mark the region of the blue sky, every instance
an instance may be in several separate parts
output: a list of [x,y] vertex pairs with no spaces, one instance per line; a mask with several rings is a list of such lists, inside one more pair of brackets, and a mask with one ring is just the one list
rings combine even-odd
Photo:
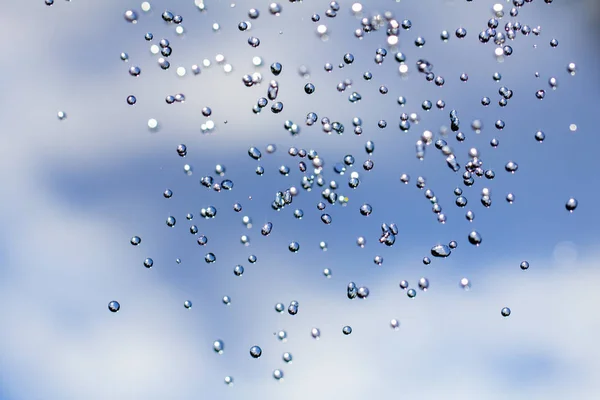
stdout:
[[[234,399],[357,398],[402,395],[413,398],[516,399],[595,398],[600,351],[595,338],[600,322],[596,312],[599,244],[595,155],[600,141],[595,133],[598,77],[593,1],[526,3],[515,20],[543,28],[540,36],[517,34],[511,58],[495,59],[493,43],[481,44],[476,37],[492,16],[493,1],[364,1],[364,15],[392,10],[397,20],[411,19],[413,28],[401,31],[397,48],[386,46],[385,28],[359,40],[352,34],[361,21],[350,13],[351,2],[341,1],[337,18],[324,17],[329,2],[282,3],[281,16],[269,15],[267,3],[206,1],[206,12],[199,12],[192,0],[176,3],[154,0],[150,14],[141,11],[139,1],[56,1],[52,8],[39,1],[7,3],[0,20],[6,43],[0,112],[3,123],[1,169],[5,191],[0,240],[0,300],[5,304],[0,339],[0,399]],[[347,207],[326,205],[332,224],[322,224],[316,204],[324,199],[317,184],[309,193],[301,189],[300,158],[287,155],[289,146],[316,150],[324,162],[323,179],[339,183],[338,194],[349,197]],[[496,171],[495,179],[479,178],[468,188],[431,143],[422,162],[415,157],[415,143],[426,129],[449,143],[463,168],[470,148],[478,148],[485,167]],[[279,82],[283,112],[274,115],[267,106],[258,116],[250,110],[273,78]],[[172,44],[171,69],[162,71],[148,48],[165,36]],[[323,133],[320,121],[310,128],[303,123],[309,111],[345,124],[344,135]],[[414,185],[422,175],[447,215],[448,223],[439,224],[423,191]],[[451,256],[424,266],[421,260],[436,243],[459,242]],[[451,109],[457,109],[466,141],[439,134]],[[447,82],[439,88],[416,71],[416,59],[427,59]],[[270,207],[276,193],[293,186],[300,189],[292,204],[277,213]],[[183,15],[186,34],[180,37],[159,16],[166,8]],[[202,187],[198,180],[206,175],[235,182],[233,190],[217,192]],[[381,223],[396,223],[400,231],[392,248],[378,243]],[[349,281],[370,288],[369,298],[348,300],[344,292]],[[236,28],[253,6],[262,12],[247,33]],[[367,139],[375,142],[373,171],[362,170]],[[215,132],[201,134],[204,106],[212,107]],[[402,112],[421,117],[406,134],[397,127]],[[298,315],[276,314],[275,303],[300,302]],[[357,161],[342,177],[332,169],[348,153]],[[498,88],[504,85],[515,92],[507,107],[498,107]],[[264,76],[261,84],[247,89],[240,78],[258,71]],[[470,202],[465,209],[457,208],[453,191],[458,185]],[[405,52],[409,73],[401,77],[394,53]],[[421,102],[445,100],[445,110],[422,111]],[[193,222],[209,241],[200,247],[188,228]],[[491,190],[493,203],[489,210],[479,203],[483,187]],[[419,293],[411,300],[397,285],[403,278]],[[291,136],[282,126],[288,118],[302,127],[299,135]],[[477,248],[466,240],[471,229],[480,232],[484,242]],[[140,22],[129,25],[122,16],[127,9],[137,9]],[[212,205],[219,211],[213,220],[201,219],[200,209]],[[186,103],[167,105],[164,96],[185,93]],[[351,171],[359,172],[361,184],[355,191],[347,186]],[[327,24],[330,39],[322,42],[315,33],[318,24]],[[379,46],[389,51],[382,66],[372,61]],[[228,75],[214,59],[220,53],[234,68]],[[213,64],[194,77],[190,68],[206,59]],[[283,74],[274,78],[268,67],[274,61],[283,63]],[[256,361],[247,354],[252,345],[261,345],[264,354]],[[363,135],[352,133],[352,117],[363,119]],[[257,162],[246,154],[251,145],[261,149],[263,158]],[[221,338],[227,347],[222,355],[214,354],[212,342]],[[563,205],[572,196],[580,203],[571,215]],[[473,288],[466,293],[457,285],[462,277],[470,278]],[[106,309],[110,300],[119,300],[122,309],[114,315]],[[355,63],[337,68],[347,51],[355,55]],[[426,293],[416,287],[420,277],[428,277],[431,287]],[[353,86],[340,94],[335,85],[350,77]],[[515,175],[506,172],[503,165],[512,160],[520,165]],[[263,238],[259,228],[272,221],[273,234]],[[175,150],[180,143],[187,144],[188,156],[180,159]],[[149,133],[147,120],[156,117],[161,129]],[[478,135],[469,126],[477,118],[485,125]],[[138,79],[127,74],[133,64],[143,69]],[[367,218],[358,211],[365,202],[374,208]],[[311,70],[308,80],[296,73],[302,64]],[[363,100],[351,105],[348,94],[359,91]],[[283,328],[289,336],[284,344],[273,335]],[[217,163],[227,167],[223,179],[213,172]],[[285,371],[282,383],[271,377],[277,367]],[[468,29],[464,40],[453,35],[458,26]],[[537,129],[547,133],[543,144],[533,139]],[[218,257],[214,265],[203,262],[207,251]],[[232,274],[237,263],[246,267],[242,278]],[[308,81],[317,87],[310,97],[302,89]],[[574,77],[565,71],[569,61],[578,64]],[[412,44],[418,35],[428,40],[422,49]],[[292,240],[301,244],[295,255],[286,248]],[[443,29],[452,33],[447,44],[438,39]],[[138,248],[128,244],[134,234],[143,238]],[[294,354],[291,365],[281,361],[284,351]],[[248,36],[260,37],[261,45],[252,49]],[[547,86],[551,75],[559,79],[556,91]],[[393,317],[402,323],[398,332],[388,326]],[[322,332],[318,342],[309,335],[314,326]],[[399,182],[402,172],[412,176],[408,186]],[[476,214],[471,224],[463,217],[468,208]],[[151,271],[142,266],[147,256],[155,261]],[[291,168],[289,177],[277,172],[282,164]],[[251,64],[254,55],[264,58],[260,68]],[[241,222],[244,215],[253,218],[250,230]],[[355,244],[360,235],[368,241],[363,250]],[[170,215],[178,220],[172,229],[164,223]],[[499,314],[505,305],[513,311],[507,319]],[[493,99],[489,108],[480,104],[483,95]],[[500,118],[507,126],[499,132],[493,123]],[[133,93],[138,99],[133,107],[124,100]],[[518,268],[522,259],[530,261],[529,271]],[[264,177],[254,174],[257,164],[265,167]],[[127,64],[118,59],[123,50],[131,57]],[[395,101],[400,94],[408,99],[403,108]],[[346,324],[354,329],[348,337],[340,332]],[[534,98],[538,89],[546,89],[544,100]],[[304,210],[304,219],[293,218],[296,208]],[[242,234],[250,237],[249,247],[239,243]],[[516,196],[513,205],[504,200],[509,191]],[[161,195],[167,187],[175,194],[168,200]],[[188,70],[183,78],[175,73],[180,65]],[[370,82],[361,77],[367,69],[374,74]],[[277,151],[268,155],[266,144],[276,144]],[[193,166],[193,175],[183,173],[185,163]],[[322,68],[327,61],[335,66],[330,74]],[[503,74],[500,83],[491,79],[494,71]],[[194,302],[191,311],[182,307],[185,299]],[[233,387],[222,382],[227,375],[234,377]],[[501,142],[496,149],[488,144],[494,136]],[[385,260],[379,267],[372,260],[377,254]],[[334,271],[330,279],[323,277],[324,267]],[[317,24],[309,19],[314,12],[322,16]],[[232,210],[236,201],[244,207],[239,214]],[[223,295],[231,296],[231,306],[222,304]],[[58,121],[57,111],[67,112],[67,119]],[[387,95],[378,93],[380,84],[390,89]],[[153,42],[144,41],[146,31],[154,34]],[[217,34],[210,27],[216,21],[222,26]],[[463,71],[469,75],[468,83],[458,80]],[[385,130],[376,126],[380,119],[388,121]],[[252,253],[259,259],[254,265],[247,260]]]

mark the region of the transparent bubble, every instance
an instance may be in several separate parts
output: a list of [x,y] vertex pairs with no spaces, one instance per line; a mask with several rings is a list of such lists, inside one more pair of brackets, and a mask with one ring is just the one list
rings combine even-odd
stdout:
[[416,38],[414,42],[416,47],[423,47],[425,45],[426,41],[424,38],[419,36],[419,37]]
[[114,300],[108,303],[108,310],[114,313],[118,312],[120,309],[120,305],[118,301],[114,301]]
[[550,42],[550,46],[554,48],[558,46],[558,40],[553,38]]
[[127,62],[129,59],[129,57],[127,53],[123,52],[119,54],[121,55],[120,56],[121,60]]
[[573,212],[577,207],[578,205],[578,201],[574,198],[569,198],[566,203],[565,206],[565,207],[569,212]]
[[287,363],[291,363],[292,361],[292,355],[288,352],[284,352],[282,356],[283,361]]
[[[48,6],[52,6],[54,4],[54,0],[45,0],[45,4]],[[127,19],[127,12],[125,15],[126,21]],[[133,21],[129,21],[127,22],[131,22]]]
[[129,95],[126,100],[129,105],[133,105],[135,104],[137,100],[135,96],[131,95]]
[[450,36],[450,33],[448,31],[444,30],[443,30],[440,35],[441,40],[445,42],[449,40]]
[[187,309],[191,309],[192,307],[192,302],[190,300],[186,300],[185,302],[184,300],[184,307]]
[[207,244],[208,238],[204,235],[202,235],[198,237],[197,241],[198,245],[199,245],[203,246]]
[[462,28],[458,28],[455,33],[457,38],[461,39],[465,37],[466,37],[467,33],[466,29],[461,27]]
[[506,197],[506,201],[510,204],[512,204],[514,202],[515,198],[514,194],[512,193],[508,193]]
[[259,358],[262,354],[262,349],[258,346],[255,345],[250,348],[250,351],[249,351],[252,358]]
[[259,16],[260,15],[259,10],[255,9],[256,8],[251,8],[248,12],[248,14],[249,18],[253,19],[257,19]]
[[542,131],[538,131],[535,133],[535,137],[536,141],[540,142],[540,143],[544,141],[545,139],[545,133]]
[[416,290],[411,288],[412,289],[408,289],[407,294],[408,297],[410,298],[414,298],[417,294]]
[[429,282],[427,278],[423,277],[419,279],[418,284],[419,288],[424,291],[427,291],[429,287]]
[[228,386],[232,386],[234,382],[234,378],[230,376],[226,376],[224,379],[224,383],[228,385]]
[[318,340],[319,339],[321,334],[319,329],[317,328],[312,328],[311,331],[311,335],[313,338]]
[[510,308],[506,307],[505,307],[501,309],[501,314],[503,317],[507,317],[510,316],[511,312]]
[[572,62],[567,65],[567,70],[571,75],[575,75],[576,71],[576,64]]
[[350,335],[352,332],[352,328],[349,326],[344,326],[342,329],[342,333],[345,335]]
[[141,238],[138,236],[134,236],[130,239],[130,243],[135,246],[139,245],[141,242]]
[[299,209],[296,209],[294,212],[295,219],[296,218],[301,220],[304,215],[304,214],[303,210]]
[[231,299],[230,297],[226,295],[227,296],[223,296],[222,300],[223,304],[228,305],[232,304],[231,303]]
[[167,226],[172,227],[174,227],[176,223],[176,219],[172,216],[169,216],[166,221]]
[[63,120],[67,118],[67,114],[65,112],[61,111],[60,110],[57,114],[57,116],[59,120]]

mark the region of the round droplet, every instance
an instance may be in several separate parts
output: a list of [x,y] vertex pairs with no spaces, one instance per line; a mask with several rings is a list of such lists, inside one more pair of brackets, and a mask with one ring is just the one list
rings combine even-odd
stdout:
[[[137,24],[138,17],[137,13],[133,10],[128,10],[124,13],[124,17],[127,22],[135,24],[136,22]],[[55,1],[50,1],[50,4],[49,4],[47,0],[46,3],[48,5],[52,5],[54,2]]]
[[501,309],[501,314],[503,317],[507,317],[510,316],[511,312],[510,308],[506,307],[505,307]]
[[421,290],[426,291],[428,290],[429,286],[429,282],[427,278],[422,277],[422,278],[419,279],[418,285]]
[[399,330],[400,326],[400,322],[396,319],[392,319],[390,322],[390,327],[394,330]]
[[130,243],[135,246],[139,245],[141,242],[141,238],[138,236],[134,236],[130,239]]
[[242,276],[244,272],[244,267],[241,265],[236,265],[234,268],[234,275],[238,276]]
[[61,111],[60,110],[57,114],[57,116],[59,120],[63,120],[67,118],[67,114],[65,112]]
[[318,340],[320,338],[320,334],[321,334],[319,329],[317,328],[312,328],[311,331],[311,335],[313,338]]
[[412,289],[408,289],[407,294],[407,295],[409,298],[413,298],[415,297],[417,293],[416,290],[411,288]]
[[262,350],[258,345],[257,347],[256,345],[251,347],[249,352],[250,352],[251,357],[256,359],[260,357],[262,354]]
[[186,300],[184,303],[184,307],[187,309],[191,309],[192,307],[192,302],[190,300]]
[[569,212],[573,212],[577,207],[578,205],[578,201],[574,198],[569,198],[566,203],[565,206],[565,207]]
[[466,291],[470,290],[471,286],[471,284],[468,278],[463,278],[460,280],[460,284],[461,288],[465,290]]
[[143,263],[146,268],[152,268],[153,264],[153,259],[151,258],[146,258]]
[[108,310],[114,313],[118,312],[120,309],[120,305],[118,301],[114,301],[114,300],[108,303]]
[[275,369],[273,372],[273,377],[278,381],[283,379],[284,375],[283,371],[279,369]]
[[228,386],[232,386],[234,382],[234,378],[230,376],[226,376],[224,379],[224,383],[228,385]]
[[342,329],[342,333],[345,335],[350,335],[352,332],[352,328],[349,326],[344,326]]
[[129,105],[135,105],[137,100],[135,96],[131,95],[127,97],[127,100],[126,100]]
[[505,169],[507,172],[514,173],[516,172],[518,168],[518,164],[512,161],[510,161],[505,165]]
[[174,227],[176,223],[176,219],[172,216],[169,216],[166,221],[167,226],[172,227]]
[[292,357],[291,353],[287,352],[285,353],[283,353],[282,357],[283,361],[287,363],[291,363],[292,361]]
[[289,251],[294,253],[298,252],[300,247],[299,243],[295,242],[291,242],[288,246]]
[[205,256],[205,262],[208,263],[214,263],[216,260],[216,256],[212,253],[207,253]]
[[477,246],[478,246],[481,244],[482,240],[482,238],[480,234],[476,231],[473,231],[469,233],[468,238],[469,242],[474,245]]
[[224,349],[224,343],[223,341],[219,339],[220,340],[215,340],[213,343],[213,349],[216,353],[221,354],[223,353]]
[[136,77],[140,75],[141,71],[141,69],[137,66],[132,66],[131,68],[130,66],[129,73],[130,75]]

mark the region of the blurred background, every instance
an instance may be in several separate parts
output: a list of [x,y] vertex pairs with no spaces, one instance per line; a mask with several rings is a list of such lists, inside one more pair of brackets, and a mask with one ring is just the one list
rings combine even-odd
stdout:
[[[355,399],[397,396],[418,399],[595,399],[599,391],[600,348],[597,342],[600,271],[596,171],[598,87],[598,3],[591,0],[524,2],[511,17],[512,1],[418,0],[337,1],[280,2],[280,12],[264,1],[97,1],[2,1],[1,28],[4,39],[0,100],[3,198],[0,250],[0,399]],[[509,22],[540,29],[525,36],[519,30],[501,46],[477,39],[500,10],[497,33]],[[483,169],[495,172],[494,180],[475,176],[473,186],[464,185],[463,176],[471,148],[477,148]],[[441,138],[451,147],[462,170],[454,173],[434,143]],[[266,97],[270,81],[277,80],[280,93],[259,114],[252,111],[259,97]],[[291,204],[276,212],[271,206],[277,193],[294,187],[298,193]],[[315,170],[312,160],[289,156],[289,147],[316,151],[323,170]],[[378,242],[382,223],[398,225],[393,247]],[[426,60],[445,82],[441,87],[418,71],[417,60]],[[232,190],[217,191],[199,183],[206,176],[234,182]],[[423,160],[416,158],[415,144],[427,130],[433,135]],[[347,299],[348,282],[369,288],[368,298]],[[458,242],[448,259],[432,257],[431,247]],[[441,224],[424,192],[431,189],[447,221]],[[464,141],[450,130],[449,111],[457,110]],[[398,44],[389,43],[387,13],[398,25]],[[324,132],[324,118],[344,124],[344,133]],[[357,35],[364,19],[383,22],[379,29]],[[356,160],[342,175],[333,169],[348,154]],[[184,18],[180,25],[163,19],[165,9]],[[505,107],[499,105],[501,86],[513,91]],[[463,209],[455,204],[457,186],[469,202]],[[173,54],[161,56],[159,41],[167,38]],[[488,209],[480,202],[483,189],[488,189],[493,203]],[[321,195],[327,187],[339,195],[334,205]],[[202,218],[201,209],[216,207],[215,219]],[[254,360],[248,352],[253,345],[261,346],[262,356]],[[471,230],[483,237],[478,247],[468,241]],[[412,299],[399,284],[404,279],[417,295]],[[291,300],[300,303],[296,316],[286,312]],[[410,121],[408,132],[398,128],[404,112]],[[247,155],[253,145],[263,153],[259,161]],[[361,182],[355,190],[348,186],[353,171]],[[242,76],[256,74],[254,86],[245,86]],[[184,94],[185,101],[168,104],[166,97]],[[303,177],[315,177],[310,191],[303,189]],[[288,119],[300,129],[295,135],[283,126]],[[505,45],[511,45],[512,56],[494,54]],[[573,213],[564,207],[571,197],[579,202]],[[519,164],[514,174],[504,170],[509,160]],[[354,117],[362,119],[362,134],[355,134]],[[374,59],[380,47],[388,52],[380,64]],[[310,111],[319,117],[311,127],[305,124]],[[367,217],[358,210],[365,202],[373,208]],[[275,77],[269,65],[280,62],[282,71]],[[270,111],[276,100],[284,104],[280,114]],[[271,221],[272,233],[263,237],[261,227]],[[118,313],[107,309],[110,301],[120,302]],[[221,355],[212,346],[217,339],[225,345]],[[428,291],[418,288],[421,277],[429,281]],[[362,96],[358,103],[347,100],[354,91]],[[178,145],[186,144],[187,156],[178,156]],[[372,155],[365,151],[366,141],[375,143]],[[468,32],[462,40],[454,33],[460,27]],[[233,274],[236,264],[244,267],[243,276]],[[256,48],[248,44],[250,36],[261,40]],[[483,126],[478,134],[471,126],[477,119]],[[418,176],[426,179],[423,190],[416,186]],[[314,84],[314,94],[304,92],[306,83]],[[351,65],[344,62],[346,52],[355,56]],[[367,159],[375,165],[369,172],[362,167]],[[170,63],[168,70],[159,65],[160,56]],[[323,212],[331,216],[331,224],[321,222]],[[300,246],[296,253],[287,249],[292,241]],[[213,264],[204,260],[209,252],[217,258]],[[427,112],[421,105],[428,99],[433,105]],[[136,235],[142,240],[136,247],[129,240]]]

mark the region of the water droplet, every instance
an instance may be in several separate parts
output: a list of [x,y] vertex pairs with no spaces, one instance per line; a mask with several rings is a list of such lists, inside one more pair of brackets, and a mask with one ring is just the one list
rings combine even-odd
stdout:
[[[124,17],[127,22],[135,24],[138,20],[138,16],[136,12],[133,10],[128,10],[124,12]],[[47,1],[46,4],[50,5],[54,4],[52,0],[51,4],[47,4],[49,3]]]
[[130,239],[130,243],[135,246],[139,245],[141,242],[141,238],[138,236],[134,236]]
[[153,264],[153,259],[151,258],[146,258],[143,263],[146,268],[152,268]]
[[300,247],[299,243],[295,242],[291,242],[288,246],[289,251],[294,253],[298,252]]
[[431,254],[435,257],[439,257],[443,258],[447,257],[451,254],[451,250],[448,245],[438,244],[440,245],[433,246],[431,249]]
[[191,309],[192,307],[192,302],[190,300],[186,300],[184,303],[184,307],[187,309]]
[[114,300],[108,303],[108,310],[114,313],[118,312],[120,309],[120,305],[118,301],[114,301]]
[[284,375],[283,371],[279,369],[275,369],[273,372],[273,377],[278,381],[283,379]]
[[240,265],[236,265],[234,268],[233,273],[234,271],[234,275],[238,276],[242,276],[244,272],[244,267]]
[[422,277],[422,278],[419,279],[418,285],[421,290],[426,291],[428,290],[429,286],[429,282],[427,278]]
[[396,319],[392,319],[390,322],[390,327],[394,330],[399,330],[400,326],[400,322]]
[[223,354],[224,348],[224,343],[223,341],[219,339],[220,340],[215,340],[213,343],[213,349],[216,353],[221,354]]
[[510,316],[511,312],[510,308],[506,307],[505,307],[501,309],[501,314],[503,317],[507,317]]
[[128,96],[126,100],[129,105],[133,105],[136,104],[137,100],[135,96],[131,95],[129,96]]
[[352,328],[349,326],[344,326],[342,329],[342,333],[345,335],[350,335],[352,332]]
[[63,120],[67,118],[67,114],[66,113],[62,111],[58,111],[57,114],[57,116],[59,120]]
[[312,328],[311,331],[311,335],[313,338],[318,340],[320,338],[320,334],[321,334],[319,329],[317,328]]
[[578,201],[574,198],[569,198],[566,203],[565,206],[565,207],[569,212],[573,212],[577,207],[578,205]]
[[216,256],[212,253],[207,253],[205,256],[205,262],[208,263],[214,263],[216,260]]
[[283,361],[287,363],[291,363],[292,361],[292,357],[291,353],[287,352],[284,352],[282,356]]
[[476,231],[471,231],[468,236],[468,239],[470,243],[476,246],[478,246],[481,244],[482,240],[482,238],[480,234]]
[[411,288],[412,289],[408,289],[407,294],[408,297],[410,298],[414,298],[417,294],[416,290]]
[[226,376],[224,379],[224,383],[228,385],[228,386],[232,386],[234,382],[234,378],[230,376]]
[[260,357],[262,354],[262,350],[258,345],[257,347],[256,345],[251,347],[249,352],[250,352],[251,357],[256,359]]

